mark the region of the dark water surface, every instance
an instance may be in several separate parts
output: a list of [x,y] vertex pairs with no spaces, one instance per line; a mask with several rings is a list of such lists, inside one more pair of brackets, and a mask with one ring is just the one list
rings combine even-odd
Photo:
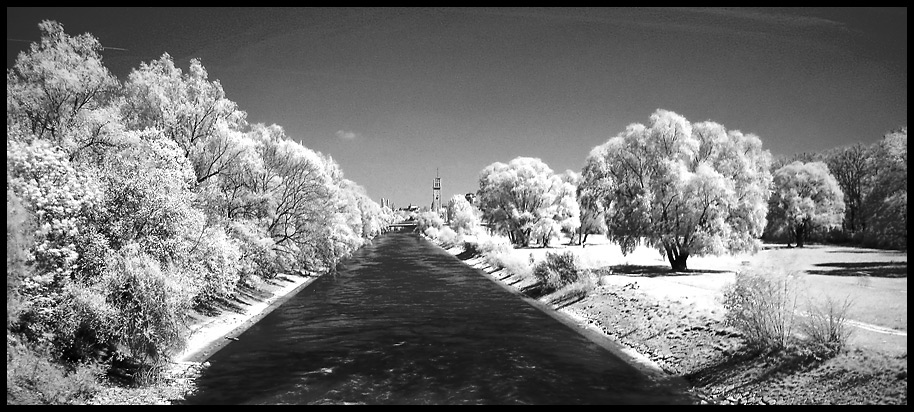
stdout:
[[210,358],[211,365],[197,380],[199,392],[185,401],[189,404],[315,404],[332,403],[399,404],[571,404],[690,403],[677,384],[657,384],[607,350],[490,281],[479,272],[415,234],[391,233],[379,237],[345,262],[336,276],[325,274]]

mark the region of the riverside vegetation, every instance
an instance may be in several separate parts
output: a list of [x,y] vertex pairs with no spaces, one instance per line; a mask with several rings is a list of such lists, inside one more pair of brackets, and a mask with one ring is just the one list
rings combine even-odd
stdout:
[[[906,250],[906,126],[889,131],[879,142],[773,159],[758,136],[708,121],[693,123],[673,111],[657,109],[647,125],[634,123],[587,154],[582,171],[556,173],[538,158],[520,157],[483,168],[475,198],[455,195],[444,210],[399,214],[377,204],[330,157],[301,146],[278,125],[251,124],[196,58],[182,71],[168,54],[141,64],[121,82],[101,62],[101,44],[90,34],[71,37],[54,21],[41,22],[42,39],[20,55],[7,74],[7,289],[8,403],[84,403],[102,384],[143,385],[159,380],[169,359],[186,344],[186,323],[191,315],[282,275],[323,274],[394,221],[415,220],[420,233],[446,247],[460,247],[467,257],[479,252],[486,265],[505,271],[511,286],[551,303],[654,359],[665,371],[687,377],[705,402],[812,403],[906,403],[906,353],[889,358],[846,348],[846,316],[856,303],[837,300],[810,307],[798,318],[791,276],[782,268],[758,272],[738,269],[725,298],[723,319],[681,317],[677,303],[640,296],[636,281],[617,286],[618,273],[657,273],[638,265],[583,268],[569,253],[534,257],[531,247],[546,251],[559,241],[584,249],[589,236],[602,237],[629,256],[644,247],[659,251],[668,266],[664,273],[691,273],[697,258],[761,252],[764,240],[786,242],[804,250],[817,241]],[[841,270],[841,276],[871,276],[852,263]],[[882,277],[906,278],[906,253],[903,274],[890,270]]]

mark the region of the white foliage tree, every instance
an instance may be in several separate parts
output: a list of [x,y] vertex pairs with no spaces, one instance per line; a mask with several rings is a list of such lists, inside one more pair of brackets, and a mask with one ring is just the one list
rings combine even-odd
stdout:
[[473,233],[480,225],[479,211],[467,201],[466,197],[456,193],[448,202],[448,215],[450,218],[450,226],[456,230],[460,234],[466,234]]
[[622,133],[593,149],[587,158],[581,191],[595,197],[602,204],[608,238],[620,244],[624,253],[630,253],[642,241],[658,250],[667,257],[674,271],[687,270],[688,256],[744,251],[756,251],[760,245],[758,238],[765,227],[769,184],[771,180],[769,169],[770,155],[757,136],[736,131],[726,131],[722,125],[709,121],[693,124],[676,113],[660,109],[651,115],[649,125],[631,124]]
[[806,239],[815,230],[841,227],[845,212],[844,195],[838,182],[830,172],[826,164],[822,162],[805,163],[797,161],[784,166],[774,172],[774,191],[771,201],[773,209],[771,216],[773,226],[788,233],[793,237],[797,247],[803,247]]
[[569,190],[562,178],[538,158],[518,157],[507,164],[498,162],[488,166],[481,172],[477,197],[483,220],[488,222],[495,230],[506,234],[513,244],[525,247],[530,245],[530,241],[545,235],[550,236],[560,221],[575,213],[570,211],[571,205],[566,198],[574,195],[574,189]]

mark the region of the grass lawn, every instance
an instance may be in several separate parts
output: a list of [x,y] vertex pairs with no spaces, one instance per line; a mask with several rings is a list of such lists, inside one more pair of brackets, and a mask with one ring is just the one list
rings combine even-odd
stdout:
[[[628,255],[623,255],[620,248],[602,236],[590,235],[586,246],[570,246],[565,242],[556,242],[549,248],[516,249],[513,253],[539,261],[548,253],[571,251],[576,254],[581,268],[603,269],[612,276],[604,276],[603,282],[624,284],[636,283],[642,291],[658,297],[688,304],[695,310],[721,315],[723,311],[721,299],[723,289],[734,280],[734,272],[751,268],[764,271],[786,271],[801,275],[801,309],[810,304],[820,304],[830,298],[839,302],[849,298],[853,303],[846,316],[852,320],[902,331],[907,331],[907,252],[823,245],[809,245],[801,249],[789,248],[782,244],[766,244],[759,253],[718,256],[693,256],[688,261],[689,273],[669,273],[669,264],[655,249],[639,247]],[[906,336],[871,333],[857,329],[850,339],[851,344],[893,351],[906,350]]]

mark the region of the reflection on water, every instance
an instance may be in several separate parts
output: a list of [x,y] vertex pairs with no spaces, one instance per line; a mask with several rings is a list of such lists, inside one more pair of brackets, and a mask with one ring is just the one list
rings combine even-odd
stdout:
[[676,388],[653,383],[631,366],[559,322],[496,285],[454,257],[413,234],[391,233],[381,236],[344,263],[336,275],[324,275],[209,359],[211,365],[197,381],[199,392],[186,400],[190,404],[570,404],[687,403],[691,401]]

